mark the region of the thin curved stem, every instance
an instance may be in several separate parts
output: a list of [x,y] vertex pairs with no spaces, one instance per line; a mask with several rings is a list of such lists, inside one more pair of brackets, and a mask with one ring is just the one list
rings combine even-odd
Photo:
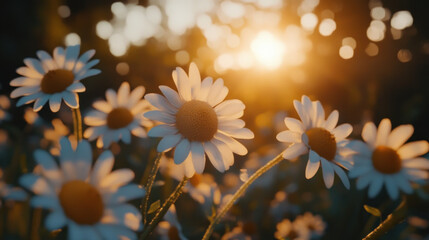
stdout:
[[146,239],[162,219],[169,209],[172,204],[174,204],[179,197],[182,193],[182,189],[186,184],[188,180],[188,177],[184,177],[182,181],[178,184],[174,191],[159,209],[154,217],[150,222],[148,226],[147,226],[142,234],[140,239],[142,240]]
[[72,108],[73,121],[74,129],[74,135],[76,136],[77,142],[78,142],[82,140],[82,120],[81,115],[80,108]]
[[146,224],[147,220],[148,203],[149,203],[150,196],[154,181],[155,181],[156,175],[159,169],[160,165],[160,161],[162,154],[163,153],[157,153],[156,157],[153,163],[150,174],[149,175],[148,180],[145,187],[146,193],[146,195],[144,199],[143,197],[142,207],[143,223]]
[[394,212],[389,215],[388,216],[382,223],[364,238],[362,239],[365,240],[374,240],[378,239],[383,236],[383,235],[405,219],[407,210],[406,202],[405,198],[401,203],[395,210]]
[[215,226],[223,217],[227,212],[233,205],[237,199],[241,196],[254,181],[274,166],[280,162],[283,158],[282,154],[280,154],[277,156],[265,165],[262,167],[256,172],[245,182],[243,184],[234,194],[232,197],[224,206],[216,216],[211,222],[204,235],[202,239],[204,240],[208,240],[210,237],[213,231]]

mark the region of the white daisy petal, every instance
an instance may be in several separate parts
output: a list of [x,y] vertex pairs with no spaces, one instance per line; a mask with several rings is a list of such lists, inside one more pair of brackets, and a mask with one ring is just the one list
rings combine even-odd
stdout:
[[207,101],[209,105],[213,107],[216,103],[217,102],[217,98],[221,93],[224,86],[223,79],[220,78],[216,80],[211,87],[207,97]]
[[224,142],[224,143],[228,145],[228,146],[232,151],[233,152],[239,155],[245,156],[248,152],[246,147],[242,144],[233,138],[219,132],[217,132],[214,137],[219,140]]
[[404,192],[407,194],[411,194],[413,191],[413,189],[411,185],[408,180],[402,175],[404,174],[395,174],[393,177],[396,185]]
[[245,106],[240,100],[233,99],[235,100],[227,100],[221,103],[217,106],[214,109],[217,115],[232,115],[244,110]]
[[213,79],[210,77],[206,77],[202,82],[201,84],[200,91],[197,97],[197,100],[206,101],[207,101],[207,98],[210,91],[210,89],[213,83]]
[[203,145],[205,151],[209,159],[212,164],[219,172],[223,172],[225,171],[225,167],[222,160],[222,156],[218,149],[213,143],[209,142],[205,142]]
[[363,166],[356,167],[358,166],[356,166],[351,169],[349,173],[349,177],[351,178],[355,178],[359,176],[363,175],[373,170],[373,169],[374,168],[369,165],[365,165]]
[[200,142],[191,142],[191,148],[192,162],[195,170],[198,174],[202,174],[204,170],[205,166],[205,154],[203,146]]
[[284,151],[283,156],[283,158],[290,160],[293,160],[302,155],[308,152],[308,149],[306,145],[302,143],[295,143],[291,145]]
[[254,138],[254,135],[252,131],[246,128],[242,128],[240,129],[236,129],[225,131],[224,132],[228,135],[235,138],[244,139],[250,139]]
[[132,90],[129,96],[128,102],[127,105],[128,108],[132,108],[138,101],[142,99],[143,95],[144,95],[145,89],[143,86],[139,86]]
[[402,161],[403,166],[407,168],[424,169],[429,170],[429,160],[425,158],[420,157],[420,158],[407,159]]
[[373,179],[374,178],[378,175],[376,175],[373,174],[373,171],[367,173],[362,175],[362,176],[357,179],[356,185],[357,189],[361,190],[362,189],[368,186]]
[[23,76],[30,78],[42,79],[44,77],[40,73],[35,70],[31,68],[25,67],[21,67],[16,70],[17,73]]
[[40,111],[44,105],[49,99],[49,96],[48,95],[44,95],[40,97],[41,98],[36,99],[33,107],[33,110],[36,112]]
[[69,86],[68,86],[66,90],[72,92],[76,92],[78,93],[83,92],[87,89],[86,88],[81,82],[75,82],[73,83]]
[[80,49],[80,45],[75,45],[73,46],[68,46],[65,51],[65,58],[64,69],[71,70],[73,70],[74,67],[79,54]]
[[176,68],[177,78],[177,86],[179,94],[185,101],[189,101],[192,100],[191,95],[191,84],[187,75],[183,69],[179,67]]
[[429,178],[429,173],[428,171],[413,169],[407,169],[406,172],[407,176],[410,180],[415,181],[425,180]]
[[109,104],[114,108],[118,107],[117,100],[116,92],[112,89],[108,89],[105,94],[106,95],[106,99]]
[[313,121],[313,126],[322,126],[324,124],[325,118],[325,112],[320,102],[321,101],[317,101],[313,103],[313,107],[315,110],[315,117]]
[[374,123],[372,122],[367,122],[364,126],[362,132],[362,137],[364,141],[368,143],[368,145],[372,147],[373,149],[375,146],[377,133],[377,129]]
[[310,123],[309,115],[304,111],[303,106],[300,101],[295,100],[294,99],[293,104],[300,118],[303,123],[303,125],[307,127],[308,125],[309,127]]
[[193,177],[195,173],[195,169],[192,160],[192,156],[190,153],[188,156],[182,164],[180,164],[184,169],[184,173],[187,178],[189,178]]
[[83,72],[80,74],[76,76],[75,75],[75,80],[78,81],[82,80],[82,79],[97,75],[101,73],[101,71],[97,69],[90,69],[90,70],[83,73]]
[[65,58],[65,50],[61,47],[57,47],[54,49],[53,56],[53,57],[55,61],[58,68],[62,69],[64,68]]
[[61,94],[56,93],[56,94],[51,95],[49,98],[49,105],[52,112],[58,112],[60,108],[62,98]]
[[305,131],[304,128],[304,127],[301,122],[296,119],[287,117],[284,120],[286,127],[290,130],[295,132],[302,133]]
[[385,175],[385,183],[386,189],[391,199],[395,200],[396,199],[399,197],[399,192],[398,188],[395,183],[395,179],[391,176],[389,175]]
[[40,61],[34,58],[26,58],[25,60],[24,58],[24,63],[30,68],[34,69],[35,70],[42,75],[46,74],[45,73],[45,71]]
[[21,176],[19,180],[20,184],[21,185],[27,189],[30,190],[36,194],[40,195],[43,194],[49,195],[53,193],[53,192],[47,181],[42,177],[38,176],[34,174],[26,174],[22,176]]
[[379,193],[382,188],[384,180],[384,176],[377,176],[376,178],[375,176],[371,183],[369,187],[368,194],[368,195],[370,198],[374,198]]
[[378,128],[376,140],[375,145],[378,146],[383,145],[387,145],[388,138],[390,134],[391,130],[391,123],[389,119],[385,118],[380,123]]
[[158,121],[169,124],[174,124],[176,120],[174,116],[168,113],[162,111],[154,110],[153,111],[149,111],[145,113],[144,112],[144,117],[145,117],[151,120]]
[[128,183],[133,179],[135,175],[133,171],[129,169],[119,169],[113,171],[103,178],[100,183],[100,187],[105,188],[115,189],[124,185]]
[[104,151],[98,158],[94,165],[90,178],[90,182],[95,185],[99,183],[102,179],[110,173],[113,167],[114,161],[114,157],[111,151]]
[[174,160],[175,164],[179,164],[183,162],[188,156],[189,155],[191,146],[189,141],[187,139],[183,139],[177,144],[174,155]]
[[130,93],[130,86],[128,82],[123,82],[119,88],[117,94],[117,98],[118,106],[122,106],[126,105],[128,98],[128,97]]
[[37,79],[25,77],[19,77],[14,79],[9,83],[9,85],[14,87],[25,86],[33,86],[40,85],[41,81],[41,79]]
[[31,198],[30,204],[32,207],[39,208],[55,210],[61,210],[61,205],[56,196],[51,196],[41,195],[39,196],[35,196]]
[[63,99],[66,104],[71,108],[78,108],[79,106],[79,99],[78,94],[71,92],[64,92],[63,95]]
[[353,129],[351,125],[349,124],[341,124],[332,131],[333,135],[334,135],[337,142],[342,140],[349,136],[351,133]]
[[177,133],[179,131],[173,126],[163,124],[154,127],[148,132],[148,136],[153,137],[164,137],[169,135],[173,135]]
[[426,154],[429,150],[429,145],[427,141],[423,140],[422,141],[418,141],[410,142],[406,144],[399,148],[397,152],[401,159],[407,159],[412,158]]
[[176,108],[169,103],[167,99],[160,95],[151,93],[152,94],[147,94],[145,95],[145,99],[155,107],[163,111],[165,111],[169,113],[174,114],[177,112],[177,108]]
[[77,171],[77,178],[81,180],[85,180],[89,174],[92,162],[92,150],[90,145],[88,141],[80,141],[77,146],[75,154],[74,162],[75,168]]
[[225,143],[214,138],[211,141],[217,148],[221,154],[222,156],[223,165],[225,166],[225,170],[228,170],[230,166],[232,166],[234,162],[234,159],[232,151],[231,151]]
[[215,106],[222,102],[226,97],[229,91],[230,90],[226,87],[223,87],[220,92],[216,97],[215,96],[212,103],[214,107]]
[[401,125],[395,128],[390,134],[388,138],[387,146],[391,147],[392,149],[396,150],[401,146],[410,138],[414,131],[414,129],[412,125],[408,124],[406,125]]
[[52,70],[57,69],[57,65],[56,63],[50,55],[50,54],[45,51],[41,50],[40,50],[36,52],[36,53],[38,57],[42,62],[42,65],[46,73],[47,72],[50,70]]
[[320,164],[320,159],[321,159],[319,155],[313,151],[310,150],[309,157],[309,161],[308,159],[305,172],[305,176],[307,179],[311,179],[317,172],[319,168]]
[[74,72],[76,76],[80,76],[85,75],[85,74],[89,69],[93,67],[99,63],[99,61],[98,59],[94,59],[87,63],[79,62],[80,61],[76,62],[76,63],[75,67],[73,71]]
[[83,230],[82,232],[82,227],[80,227],[85,225],[79,225],[73,222],[74,221],[69,221],[68,226],[68,240],[78,240],[85,239],[85,234]]
[[176,134],[178,135],[168,135],[163,138],[159,143],[157,147],[157,151],[159,152],[163,152],[168,150],[175,146],[179,143],[182,138],[181,134]]
[[54,159],[50,154],[43,150],[36,150],[34,153],[34,157],[37,163],[40,164],[44,176],[52,181],[59,180],[61,180],[61,173],[59,169],[57,164]]
[[47,216],[45,220],[45,226],[47,230],[51,231],[62,228],[63,227],[67,224],[67,219],[65,215],[64,215],[62,211],[54,211]]
[[332,187],[333,186],[334,178],[334,170],[331,164],[331,163],[326,160],[322,158],[321,158],[323,177],[325,185],[328,189]]
[[141,127],[137,127],[133,129],[132,128],[131,132],[133,135],[141,138],[146,138],[147,136],[147,134],[145,130]]
[[135,231],[139,231],[142,227],[141,218],[142,218],[140,212],[133,206],[129,204],[122,204],[106,210],[100,222],[102,223],[109,224],[113,223],[117,224],[122,225]]
[[301,136],[302,134],[288,130],[284,131],[283,131],[278,134],[277,135],[276,137],[278,141],[283,142],[293,143],[297,143],[301,142]]
[[183,103],[184,102],[180,97],[177,92],[170,88],[166,86],[159,86],[159,88],[164,95],[172,106],[177,107],[175,108],[180,108],[180,107]]
[[332,111],[328,118],[325,122],[325,124],[324,126],[327,130],[332,131],[334,129],[338,122],[339,116],[339,114],[337,110],[333,110],[335,111]]
[[348,178],[346,174],[343,169],[342,169],[338,166],[334,164],[332,166],[335,172],[340,178],[342,182],[347,189],[350,189],[350,183]]
[[27,87],[21,87],[16,89],[11,92],[10,96],[11,98],[15,98],[28,95],[33,94],[39,91],[40,90],[40,86],[31,86]]
[[121,187],[110,196],[109,196],[107,201],[106,204],[111,205],[113,205],[123,203],[128,201],[131,200],[143,197],[145,194],[145,190],[140,186],[136,184],[129,184]]
[[98,101],[97,101],[93,103],[93,107],[98,110],[105,113],[110,113],[113,109],[111,105],[107,102],[102,100]]

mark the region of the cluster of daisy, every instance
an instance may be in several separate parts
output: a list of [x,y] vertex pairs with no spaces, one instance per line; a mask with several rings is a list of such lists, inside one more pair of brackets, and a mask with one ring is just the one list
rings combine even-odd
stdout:
[[[213,206],[220,206],[227,198],[221,194],[218,185],[212,180],[202,180],[207,158],[218,172],[226,172],[234,163],[234,154],[247,155],[247,148],[235,139],[252,139],[254,135],[240,118],[244,115],[245,105],[239,99],[225,100],[229,91],[222,79],[202,78],[196,64],[191,62],[188,73],[178,66],[171,75],[177,91],[167,86],[158,87],[163,94],[150,93],[145,95],[145,88],[141,86],[131,89],[130,84],[124,81],[117,91],[109,88],[105,94],[105,100],[99,100],[93,103],[93,109],[84,116],[84,123],[88,126],[83,133],[84,139],[72,138],[59,120],[54,123],[54,128],[63,128],[63,133],[59,135],[51,133],[45,136],[56,143],[50,153],[40,149],[34,152],[34,159],[38,166],[33,173],[24,174],[20,179],[20,184],[35,194],[31,201],[31,206],[52,210],[45,220],[45,226],[49,231],[67,226],[69,239],[123,239],[136,239],[135,231],[142,230],[142,216],[137,208],[125,202],[134,199],[141,199],[145,194],[145,189],[132,182],[135,173],[129,169],[112,170],[114,165],[114,155],[107,148],[120,140],[129,145],[132,135],[142,138],[151,137],[160,138],[156,151],[163,153],[174,149],[171,159],[163,160],[167,170],[177,176],[176,180],[191,178],[185,190],[209,212]],[[392,130],[390,120],[384,118],[378,128],[372,122],[365,124],[361,135],[365,142],[347,139],[352,132],[352,126],[346,123],[338,125],[339,113],[335,109],[327,117],[321,103],[303,95],[301,101],[294,100],[294,106],[300,119],[285,117],[284,122],[288,129],[277,134],[277,140],[289,144],[282,154],[283,158],[294,161],[302,155],[308,158],[305,171],[306,179],[313,178],[321,166],[325,187],[332,188],[336,174],[346,188],[350,188],[349,178],[358,178],[356,186],[360,189],[369,186],[369,197],[375,197],[384,185],[391,199],[398,198],[400,190],[408,194],[413,191],[411,183],[418,183],[428,178],[429,160],[419,157],[429,151],[428,141],[404,143],[411,137],[414,129],[411,125],[402,125]],[[62,101],[75,112],[79,111],[79,93],[87,90],[81,80],[100,73],[99,69],[92,69],[99,61],[90,59],[95,55],[95,50],[90,50],[79,56],[80,45],[65,48],[57,47],[52,56],[44,51],[36,52],[39,59],[29,58],[23,59],[26,66],[16,69],[21,76],[11,81],[10,86],[19,87],[12,91],[11,98],[19,98],[17,106],[34,102],[33,111],[40,111],[48,101],[52,113],[60,110]],[[321,219],[310,214],[305,214],[292,222],[286,219],[278,225],[277,239],[292,235],[305,236],[322,233],[325,225]],[[170,220],[168,232],[184,240],[173,207],[165,217]],[[93,152],[89,141],[96,141],[95,145],[104,151],[95,155],[97,159],[93,164]],[[262,167],[247,166],[252,174]],[[2,192],[17,193],[11,188],[2,187]],[[268,178],[260,186],[267,187],[272,180]],[[7,105],[1,104],[0,115]],[[58,162],[52,155],[58,156]]]

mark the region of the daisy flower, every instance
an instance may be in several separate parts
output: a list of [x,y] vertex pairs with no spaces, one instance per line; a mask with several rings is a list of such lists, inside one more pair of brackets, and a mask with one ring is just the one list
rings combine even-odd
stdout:
[[248,240],[257,239],[257,235],[258,231],[257,225],[253,222],[249,221],[245,222],[246,223],[240,222],[239,221],[238,226],[234,227],[231,231],[226,233],[222,236],[221,240]]
[[316,215],[311,214],[313,213],[307,212],[305,214],[298,216],[295,220],[296,224],[301,224],[308,229],[312,239],[321,237],[323,235],[326,228],[326,224],[321,217],[322,216]]
[[353,141],[351,145],[353,149],[357,151],[357,154],[353,156],[354,162],[354,166],[348,175],[352,178],[357,178],[357,188],[362,189],[369,186],[368,195],[372,198],[378,194],[384,185],[391,199],[397,199],[399,195],[399,189],[408,194],[413,192],[410,182],[417,182],[429,178],[429,174],[427,171],[429,168],[429,160],[419,156],[427,153],[429,149],[429,145],[427,141],[417,141],[403,144],[410,138],[414,131],[413,125],[401,125],[391,131],[391,122],[388,118],[381,120],[378,130],[373,122],[366,123],[362,131],[362,137],[365,142],[359,141]]
[[185,240],[189,239],[183,234],[182,228],[178,220],[176,212],[175,205],[171,205],[171,206],[167,212],[164,217],[164,221],[162,221],[158,224],[156,232],[160,235],[160,240]]
[[310,239],[309,232],[307,228],[303,225],[298,222],[294,221],[293,222],[288,219],[285,219],[276,225],[277,230],[274,235],[276,239],[280,239],[299,240],[306,240]]
[[146,89],[142,85],[130,92],[130,86],[128,82],[123,82],[119,88],[117,93],[111,89],[106,90],[106,101],[101,100],[93,103],[93,107],[96,109],[88,113],[84,119],[84,123],[92,127],[85,130],[84,137],[89,139],[91,141],[97,139],[97,146],[101,148],[103,147],[107,148],[113,142],[117,142],[121,140],[128,144],[131,140],[131,134],[142,138],[147,136],[145,129],[142,127],[148,127],[152,126],[152,122],[143,117],[143,113],[148,110],[150,106],[148,102],[142,98]]
[[35,102],[33,108],[37,113],[49,100],[50,110],[54,112],[59,111],[62,99],[71,108],[79,108],[79,101],[77,93],[85,91],[85,86],[80,82],[85,78],[99,74],[100,70],[91,68],[97,64],[99,60],[89,60],[95,55],[95,50],[90,50],[86,52],[79,57],[80,45],[69,46],[65,49],[61,47],[55,48],[52,58],[47,52],[41,50],[36,53],[39,59],[33,58],[28,58],[24,59],[25,67],[21,67],[17,69],[17,73],[23,76],[14,79],[10,82],[10,86],[19,87],[10,93],[11,98],[23,97],[17,101],[17,106],[21,106],[30,103]]
[[337,110],[333,111],[325,121],[325,111],[319,101],[311,101],[307,96],[303,96],[301,102],[294,100],[294,106],[297,112],[300,117],[301,121],[293,118],[286,117],[284,121],[289,130],[283,131],[277,135],[277,139],[281,142],[285,142],[291,144],[283,153],[284,159],[294,159],[303,154],[309,153],[309,159],[306,166],[305,175],[307,179],[312,178],[317,172],[321,164],[322,166],[323,177],[326,188],[332,188],[335,173],[339,176],[346,188],[349,190],[350,184],[347,176],[342,168],[349,169],[352,165],[346,158],[352,152],[346,146],[347,142],[346,137],[350,135],[353,127],[349,124],[343,124],[336,127],[339,115]]
[[129,169],[122,169],[111,172],[114,162],[114,157],[110,151],[103,152],[98,158],[93,167],[91,167],[92,159],[92,150],[87,140],[81,140],[74,151],[68,138],[63,138],[59,141],[61,146],[60,159],[60,166],[58,166],[53,157],[44,150],[37,150],[34,154],[35,160],[41,167],[41,174],[29,173],[20,178],[21,185],[37,194],[31,200],[31,206],[52,210],[45,220],[45,225],[48,230],[53,230],[68,226],[68,239],[137,239],[134,232],[142,229],[140,211],[126,201],[144,196],[144,190],[136,184],[128,184],[134,177],[134,173]]
[[145,116],[150,119],[164,123],[153,128],[147,134],[152,137],[163,137],[157,148],[158,152],[165,152],[175,147],[174,162],[178,164],[185,163],[186,177],[191,177],[196,172],[201,174],[205,167],[205,155],[207,155],[210,161],[218,171],[223,172],[235,163],[233,153],[241,155],[247,154],[247,148],[233,138],[250,139],[254,137],[253,133],[248,129],[244,128],[245,122],[239,118],[243,115],[245,105],[239,100],[224,100],[228,92],[222,79],[213,80],[209,76],[202,81],[196,64],[191,63],[189,69],[189,77],[182,68],[176,68],[172,75],[178,92],[166,86],[159,86],[164,96],[157,94],[148,94],[144,97],[158,110],[146,112]]

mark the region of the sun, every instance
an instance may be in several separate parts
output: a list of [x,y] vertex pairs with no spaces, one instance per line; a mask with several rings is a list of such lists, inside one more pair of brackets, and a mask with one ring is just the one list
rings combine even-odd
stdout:
[[273,69],[277,68],[281,65],[283,61],[283,57],[285,50],[285,46],[283,42],[278,39],[275,35],[267,31],[262,31],[257,34],[255,39],[251,43],[251,49],[257,61],[263,66],[269,69]]

